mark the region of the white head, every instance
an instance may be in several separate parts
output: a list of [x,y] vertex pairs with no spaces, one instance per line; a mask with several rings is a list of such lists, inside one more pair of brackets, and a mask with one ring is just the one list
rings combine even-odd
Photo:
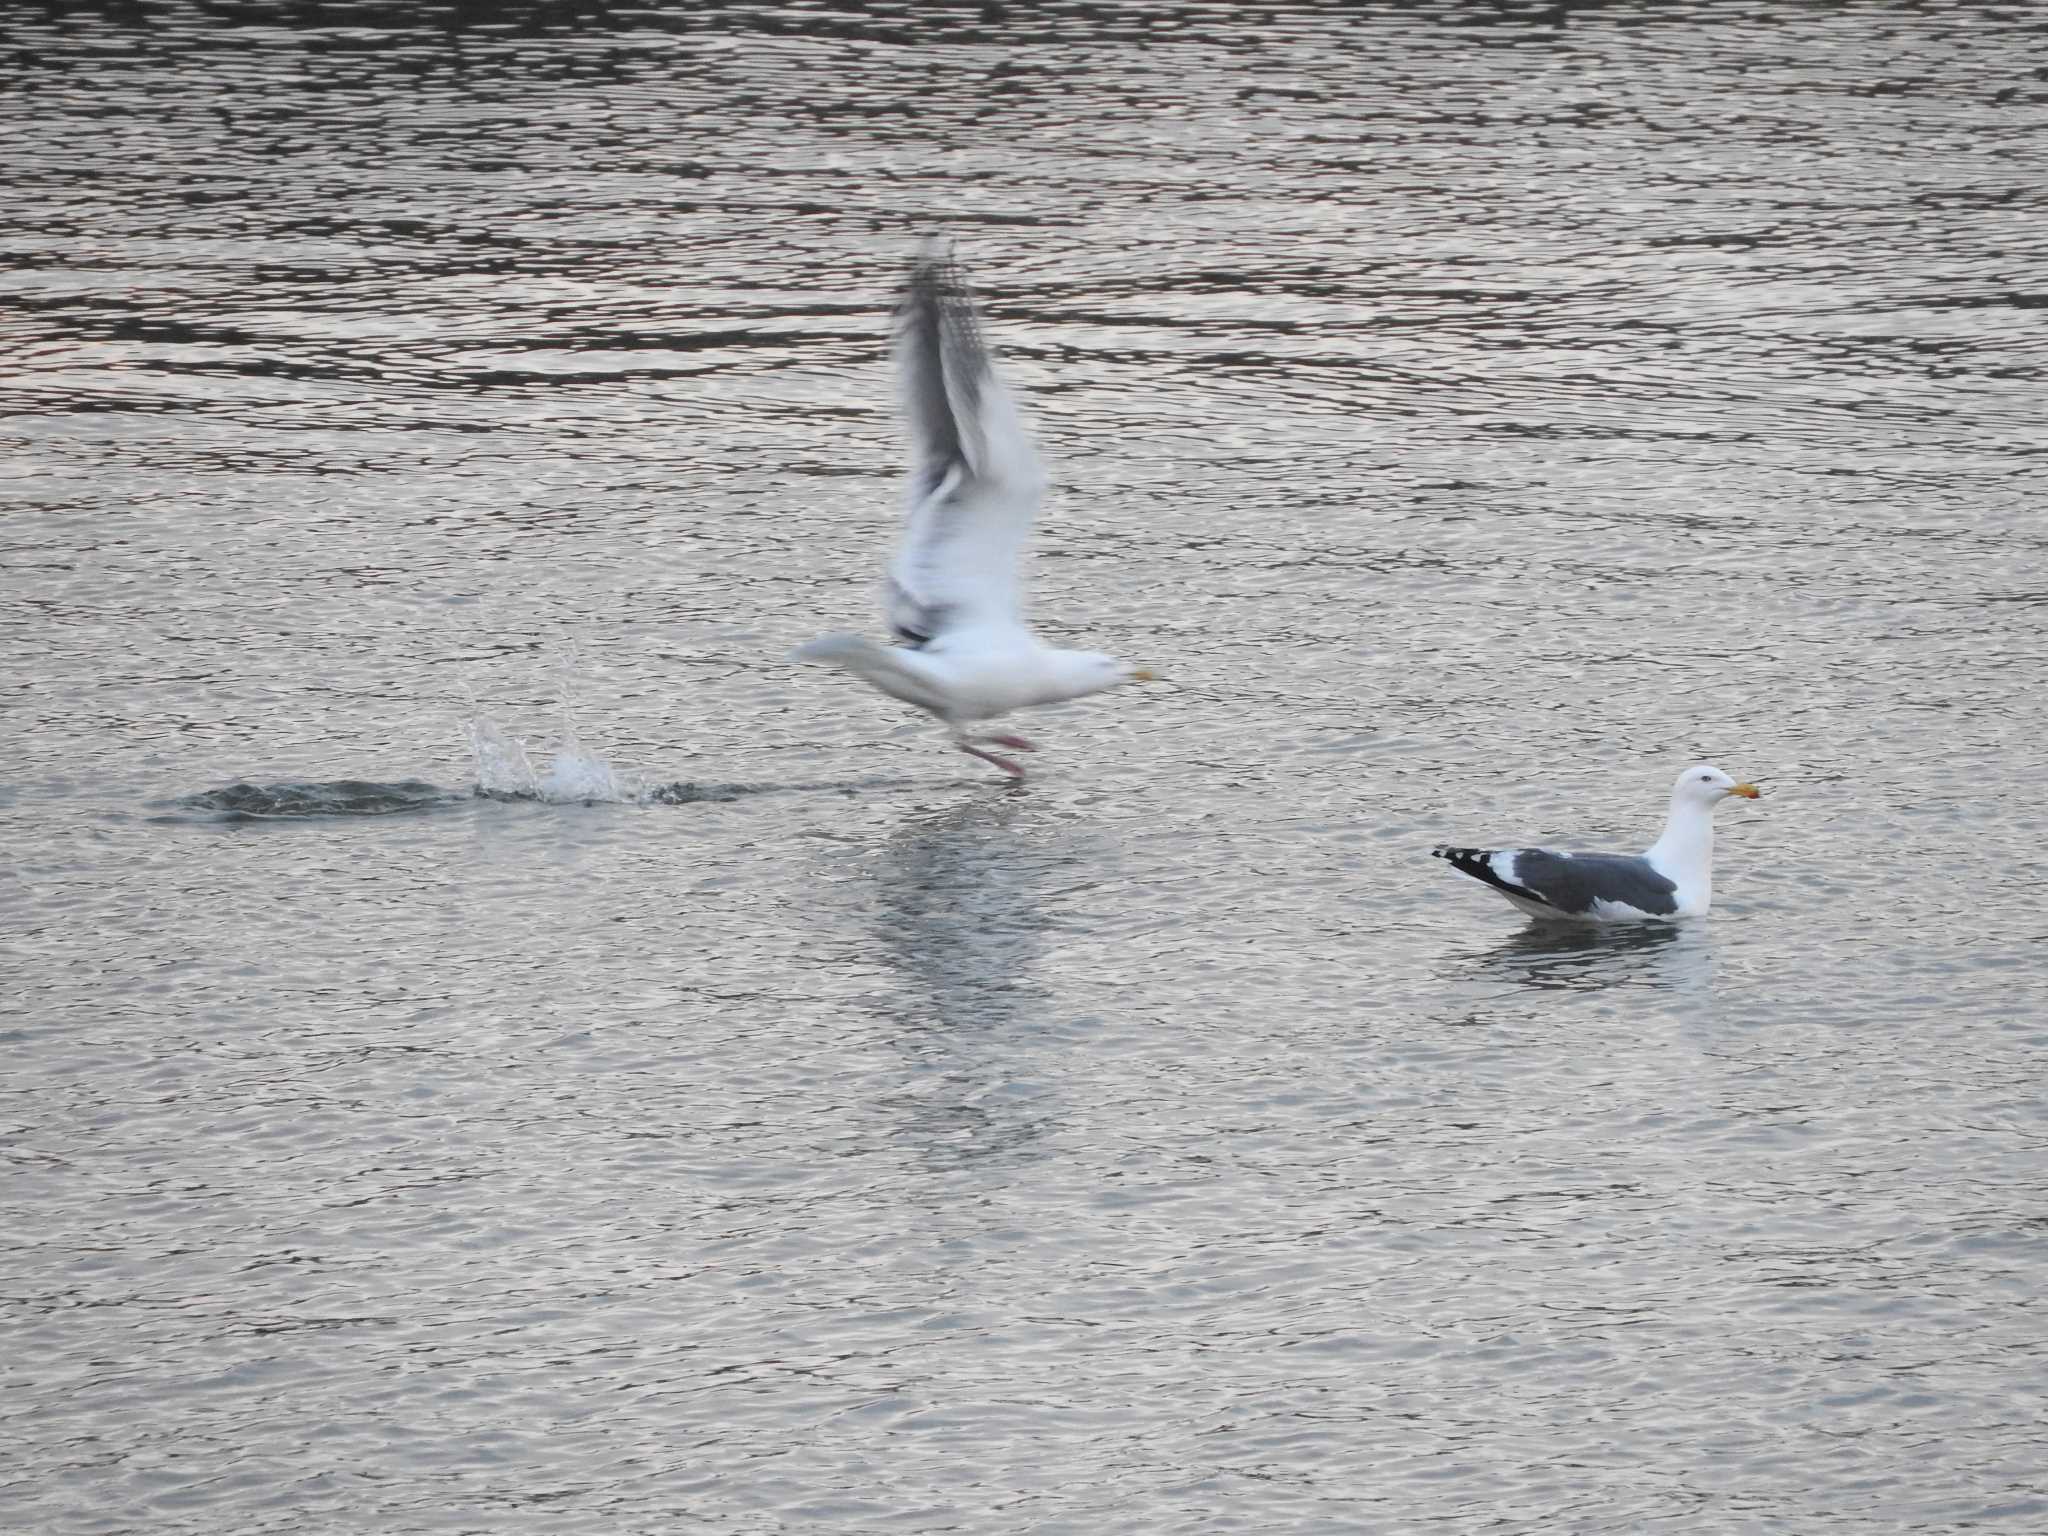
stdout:
[[1100,653],[1061,650],[1052,653],[1050,659],[1051,686],[1042,702],[1076,698],[1111,688],[1127,682],[1146,682],[1158,680],[1157,675],[1148,669],[1135,667],[1116,658]]
[[1681,772],[1674,784],[1671,798],[1674,810],[1682,805],[1695,806],[1709,812],[1722,801],[1731,797],[1758,799],[1760,792],[1753,783],[1739,783],[1719,769],[1709,764],[1700,763],[1690,766]]

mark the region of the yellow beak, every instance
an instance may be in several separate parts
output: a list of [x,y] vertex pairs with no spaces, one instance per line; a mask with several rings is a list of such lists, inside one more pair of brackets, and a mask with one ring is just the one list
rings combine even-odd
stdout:
[[1149,669],[1142,668],[1134,670],[1130,675],[1131,680],[1139,682],[1151,682],[1164,680],[1156,673]]
[[1755,784],[1746,782],[1735,785],[1729,792],[1731,796],[1754,800],[1760,798],[1760,791]]

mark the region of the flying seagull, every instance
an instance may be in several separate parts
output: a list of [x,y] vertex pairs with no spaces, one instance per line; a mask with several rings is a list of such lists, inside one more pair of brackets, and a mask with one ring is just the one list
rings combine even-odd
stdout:
[[1538,919],[1555,921],[1620,922],[1705,915],[1710,905],[1714,809],[1728,797],[1759,798],[1755,784],[1739,783],[1714,766],[1698,763],[1680,773],[1671,792],[1668,816],[1661,836],[1641,855],[1561,853],[1531,848],[1488,849],[1440,846],[1432,851],[1462,873],[1493,887],[1517,908]]
[[975,311],[954,262],[929,245],[913,264],[895,320],[895,350],[912,450],[907,525],[885,582],[885,610],[897,644],[885,646],[848,633],[826,635],[798,648],[794,659],[838,665],[883,692],[943,721],[959,749],[1022,778],[1021,764],[985,749],[991,745],[1029,753],[1033,743],[1011,734],[969,734],[968,726],[1019,709],[1073,699],[1154,675],[1105,654],[1047,647],[1024,622],[1018,567],[1043,490],[1043,474],[1012,399],[994,374]]

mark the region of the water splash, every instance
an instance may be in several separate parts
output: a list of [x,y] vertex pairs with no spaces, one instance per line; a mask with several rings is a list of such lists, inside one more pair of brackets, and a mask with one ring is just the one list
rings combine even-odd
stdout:
[[534,799],[550,803],[643,803],[648,795],[636,776],[620,772],[605,758],[584,747],[572,726],[565,721],[562,739],[551,752],[545,769],[537,769],[525,741],[509,735],[490,718],[478,715],[466,721],[466,733],[475,766],[478,792],[488,796]]

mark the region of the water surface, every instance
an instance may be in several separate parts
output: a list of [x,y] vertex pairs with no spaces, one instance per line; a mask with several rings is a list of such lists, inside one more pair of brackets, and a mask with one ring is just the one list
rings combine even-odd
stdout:
[[[11,199],[0,245],[6,1011],[0,1525],[43,1533],[773,1530],[2041,1530],[2043,1399],[2043,740],[2044,30],[2025,7],[1737,4],[1306,12],[1250,7],[703,7],[687,13],[236,6],[13,12],[0,68]],[[886,309],[916,236],[954,234],[1054,477],[1034,580],[1042,628],[1173,677],[1038,717],[1033,778],[1011,789],[890,703],[783,657],[821,629],[868,627],[899,490]],[[1426,856],[1436,840],[1641,846],[1677,767],[1705,756],[1766,792],[1723,811],[1714,916],[1682,930],[1547,935]]]

